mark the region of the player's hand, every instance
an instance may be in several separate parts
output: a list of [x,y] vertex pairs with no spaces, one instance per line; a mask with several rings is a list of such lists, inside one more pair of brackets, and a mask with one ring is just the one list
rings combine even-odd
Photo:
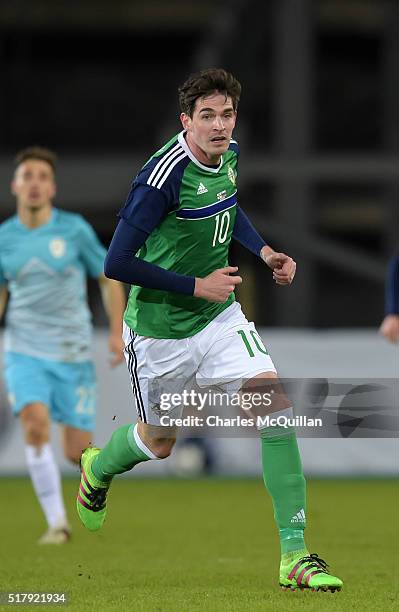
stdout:
[[262,258],[268,266],[269,268],[273,270],[273,278],[278,285],[290,285],[295,277],[296,269],[296,262],[289,256],[283,253],[278,253],[267,247],[263,247],[261,254]]
[[111,355],[112,355],[110,363],[112,367],[114,367],[119,364],[124,360],[124,345],[122,337],[119,333],[111,333],[109,337],[108,345]]
[[234,290],[236,285],[242,283],[242,278],[239,276],[232,276],[230,275],[238,271],[238,267],[228,267],[216,270],[204,278],[195,278],[195,285],[194,296],[213,302],[226,302],[229,296]]
[[385,317],[380,327],[380,333],[389,341],[394,343],[398,341],[399,337],[399,315],[394,314],[390,314]]

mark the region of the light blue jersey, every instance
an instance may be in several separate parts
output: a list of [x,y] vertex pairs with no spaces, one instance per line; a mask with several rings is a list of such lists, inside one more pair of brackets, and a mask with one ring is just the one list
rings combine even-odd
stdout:
[[90,225],[80,215],[53,208],[50,222],[32,230],[22,224],[17,215],[0,224],[0,284],[7,284],[10,295],[6,318],[5,351],[33,356],[45,359],[66,362],[83,362],[89,360],[92,328],[90,311],[87,304],[86,275],[97,278],[101,275],[106,252]]

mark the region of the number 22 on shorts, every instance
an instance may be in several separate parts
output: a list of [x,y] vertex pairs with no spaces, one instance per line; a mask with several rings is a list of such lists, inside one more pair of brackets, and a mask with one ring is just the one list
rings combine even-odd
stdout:
[[75,412],[78,414],[93,414],[95,410],[95,387],[88,387],[80,386],[76,388],[76,393],[79,399],[75,407]]

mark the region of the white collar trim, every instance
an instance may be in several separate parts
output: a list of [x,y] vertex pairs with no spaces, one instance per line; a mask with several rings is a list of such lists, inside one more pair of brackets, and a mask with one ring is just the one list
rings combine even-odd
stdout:
[[188,156],[197,166],[206,171],[214,173],[218,173],[223,163],[223,157],[222,155],[219,164],[217,168],[212,168],[205,165],[200,162],[194,155],[188,145],[184,137],[186,130],[184,130],[178,134],[178,141]]

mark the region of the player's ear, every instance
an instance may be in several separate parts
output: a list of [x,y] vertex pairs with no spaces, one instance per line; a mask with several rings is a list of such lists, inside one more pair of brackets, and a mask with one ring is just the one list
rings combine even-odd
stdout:
[[185,130],[187,130],[190,128],[191,124],[191,117],[185,113],[181,113],[180,118],[182,125]]
[[15,196],[17,195],[16,191],[16,187],[15,180],[12,180],[10,184],[10,190],[12,195]]

